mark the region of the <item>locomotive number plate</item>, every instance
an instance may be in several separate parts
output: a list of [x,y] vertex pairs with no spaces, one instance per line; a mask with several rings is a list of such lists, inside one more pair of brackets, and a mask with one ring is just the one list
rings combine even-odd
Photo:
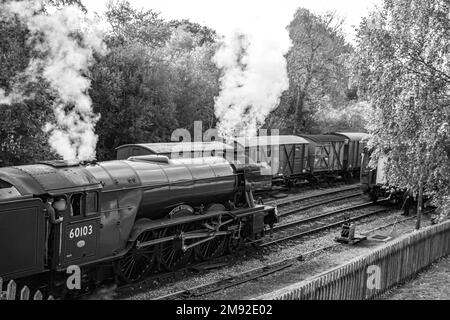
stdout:
[[97,237],[99,229],[99,222],[95,220],[91,220],[89,221],[76,223],[67,225],[65,232],[65,241],[64,260],[66,261],[83,260],[96,254],[97,242]]
[[93,234],[93,228],[94,228],[92,224],[90,224],[88,225],[83,226],[72,228],[71,227],[69,234],[69,238],[72,239],[76,238],[85,237]]

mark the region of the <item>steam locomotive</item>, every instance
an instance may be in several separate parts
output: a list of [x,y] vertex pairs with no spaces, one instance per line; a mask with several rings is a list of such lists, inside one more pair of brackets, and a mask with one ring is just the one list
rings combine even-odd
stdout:
[[268,228],[277,222],[277,208],[255,204],[246,176],[246,166],[238,166],[220,157],[192,159],[170,159],[164,156],[147,155],[131,157],[125,160],[81,164],[64,161],[48,161],[32,165],[0,168],[0,275],[4,280],[17,279],[44,278],[55,289],[64,287],[67,267],[76,266],[81,268],[83,276],[83,285],[88,286],[110,277],[129,283],[140,280],[149,274],[161,270],[175,270],[194,260],[207,260],[234,250],[243,242],[252,243],[262,238]]

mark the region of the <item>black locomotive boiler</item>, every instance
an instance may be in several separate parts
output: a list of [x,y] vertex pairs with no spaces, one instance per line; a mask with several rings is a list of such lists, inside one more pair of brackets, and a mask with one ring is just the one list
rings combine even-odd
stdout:
[[177,159],[172,161],[165,156],[134,156],[126,160],[84,164],[53,161],[24,166],[0,168],[0,276],[4,279],[44,278],[55,287],[64,283],[68,266],[78,266],[82,269],[84,283],[91,284],[111,275],[125,282],[138,281],[150,273],[162,270],[173,270],[185,265],[194,259],[207,260],[237,248],[243,242],[253,242],[263,237],[266,229],[277,221],[276,207],[256,205],[246,179],[244,166],[239,168],[222,158]]

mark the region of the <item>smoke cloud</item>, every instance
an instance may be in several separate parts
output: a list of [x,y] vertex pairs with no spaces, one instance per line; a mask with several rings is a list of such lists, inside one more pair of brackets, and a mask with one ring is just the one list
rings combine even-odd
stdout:
[[[96,27],[95,21],[88,19],[84,13],[76,6],[67,6],[59,10],[47,13],[42,13],[43,1],[35,0],[9,2],[2,5],[2,11],[15,15],[26,24],[31,34],[30,41],[36,44],[34,49],[46,58],[33,58],[25,72],[30,79],[34,79],[41,74],[49,83],[57,98],[53,107],[56,123],[47,123],[44,130],[50,134],[49,142],[52,148],[66,160],[91,160],[95,158],[95,150],[97,139],[94,130],[99,117],[93,113],[91,99],[87,93],[90,87],[90,81],[86,76],[89,67],[93,62],[93,53],[106,54],[106,49],[100,29]],[[0,89],[0,103],[12,103],[20,100],[21,94],[16,92],[6,95],[4,91]]]
[[215,100],[215,114],[219,121],[218,126],[219,134],[227,140],[235,136],[255,136],[259,128],[264,122],[269,113],[278,106],[282,92],[289,88],[289,82],[287,72],[287,64],[284,56],[288,51],[291,45],[289,34],[286,28],[293,17],[295,7],[291,4],[286,6],[274,1],[262,2],[255,5],[256,16],[244,16],[245,22],[233,32],[225,37],[222,45],[213,58],[218,67],[222,69],[223,74],[221,78],[221,93]]

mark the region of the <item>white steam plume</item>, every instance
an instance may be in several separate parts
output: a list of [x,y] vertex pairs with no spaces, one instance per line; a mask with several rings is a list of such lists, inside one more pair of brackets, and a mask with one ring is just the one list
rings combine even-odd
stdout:
[[[95,150],[97,139],[94,129],[99,117],[93,113],[91,100],[87,93],[90,86],[90,80],[84,76],[93,61],[93,52],[102,54],[107,51],[102,39],[102,34],[94,21],[88,19],[82,11],[76,6],[67,6],[61,9],[45,14],[39,11],[43,6],[43,2],[38,0],[26,1],[10,2],[2,5],[9,14],[16,14],[27,26],[31,34],[30,42],[35,39],[37,44],[34,49],[42,53],[45,58],[36,58],[32,59],[25,73],[32,79],[41,74],[47,80],[57,96],[57,100],[53,106],[56,124],[47,123],[44,129],[50,133],[49,143],[54,150],[66,160],[92,160],[95,156]],[[10,103],[18,100],[18,94],[5,96],[4,91],[0,91],[0,100],[6,103]]]
[[263,1],[255,5],[256,16],[244,16],[245,22],[223,40],[225,41],[214,57],[214,62],[223,72],[220,95],[215,99],[215,114],[219,121],[218,126],[219,134],[227,139],[237,135],[244,136],[255,136],[259,127],[263,124],[268,114],[278,106],[282,92],[289,88],[289,84],[286,61],[284,56],[288,51],[291,45],[289,34],[286,28],[292,19],[295,10],[295,6],[281,4],[275,1]]

